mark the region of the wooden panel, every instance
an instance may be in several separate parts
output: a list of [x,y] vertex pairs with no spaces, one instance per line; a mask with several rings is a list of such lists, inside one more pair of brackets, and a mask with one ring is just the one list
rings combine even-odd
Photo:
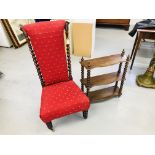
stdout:
[[[90,78],[90,87],[101,85],[104,85],[109,84],[114,82],[119,81],[122,79],[122,74],[117,75],[119,74],[116,72],[112,72],[114,73],[110,73],[97,76],[91,77]],[[83,79],[85,80],[81,80],[82,83],[86,86],[87,86],[87,78]]]
[[142,38],[144,39],[148,39],[155,40],[155,33],[151,32],[140,32],[143,33]]
[[113,87],[110,87],[103,89],[98,90],[90,92],[89,93],[90,102],[91,101],[95,102],[93,101],[98,101],[102,100],[116,96],[120,95],[119,94],[119,88],[118,86],[114,92],[114,85]]
[[122,58],[121,54],[115,54],[117,55],[113,55],[104,57],[96,58],[88,60],[83,60],[85,61],[80,62],[82,66],[83,66],[87,69],[92,69],[98,67],[104,67],[120,63],[120,62],[124,62],[126,61],[126,57],[125,54]]
[[73,23],[72,26],[73,41],[74,55],[78,56],[91,57],[92,47],[92,41],[93,37],[92,39],[93,28],[93,24],[87,23]]
[[130,19],[97,19],[96,22],[98,24],[107,25],[122,26],[126,29],[124,30],[129,30],[130,23]]
[[96,22],[99,23],[108,24],[121,25],[129,25],[130,19],[97,19]]

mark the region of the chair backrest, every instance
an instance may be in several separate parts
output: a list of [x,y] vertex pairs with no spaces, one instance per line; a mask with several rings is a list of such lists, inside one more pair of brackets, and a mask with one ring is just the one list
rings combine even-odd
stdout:
[[43,22],[35,23],[23,26],[22,29],[26,34],[30,42],[32,50],[34,53],[34,57],[36,58],[37,64],[44,82],[44,86],[69,80],[68,73],[66,58],[65,46],[64,39],[64,33],[65,23],[67,23],[63,20],[59,20],[55,21]]

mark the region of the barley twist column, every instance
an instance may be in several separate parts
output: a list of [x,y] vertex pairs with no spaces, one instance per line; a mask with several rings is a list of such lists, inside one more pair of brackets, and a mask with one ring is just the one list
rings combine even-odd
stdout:
[[127,71],[128,66],[130,58],[128,54],[128,57],[127,57],[125,65],[124,70],[122,77],[122,79],[119,91],[119,96],[123,95],[122,94],[122,91],[125,79],[125,78]]

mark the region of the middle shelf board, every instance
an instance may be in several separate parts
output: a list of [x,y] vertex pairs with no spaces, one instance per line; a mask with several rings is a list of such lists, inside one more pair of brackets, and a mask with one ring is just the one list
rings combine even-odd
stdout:
[[[92,77],[90,77],[90,87],[101,85],[104,85],[112,83],[117,81],[121,81],[122,79],[122,74],[121,73],[119,74],[116,72],[111,72],[113,73],[104,74]],[[84,80],[81,79],[81,83],[85,85],[87,88],[87,78],[82,79]]]
[[89,92],[89,98],[91,102],[93,102],[107,99],[113,97],[119,96],[119,87],[116,88],[116,90],[114,86],[113,86],[111,87],[110,87],[94,91]]
[[97,58],[86,60],[80,62],[82,66],[83,66],[87,69],[92,69],[98,67],[104,67],[113,65],[118,64],[121,62],[126,62],[127,60],[127,59],[126,55],[122,56],[121,54],[114,54],[116,55],[112,55],[103,57]]

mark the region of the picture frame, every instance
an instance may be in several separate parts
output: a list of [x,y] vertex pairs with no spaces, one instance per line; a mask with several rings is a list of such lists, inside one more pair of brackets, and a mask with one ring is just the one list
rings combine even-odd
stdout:
[[25,37],[23,33],[20,29],[21,26],[28,24],[30,24],[36,22],[32,19],[1,19],[2,23],[4,26],[12,42],[14,47],[17,48],[18,48],[25,44],[26,42],[26,41]]

